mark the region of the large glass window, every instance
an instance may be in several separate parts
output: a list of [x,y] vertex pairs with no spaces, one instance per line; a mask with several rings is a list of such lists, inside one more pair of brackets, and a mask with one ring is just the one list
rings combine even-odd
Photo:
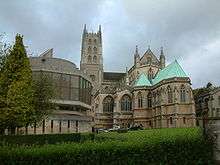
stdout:
[[75,101],[81,101],[88,104],[91,104],[91,97],[92,87],[91,83],[82,77],[81,76],[68,74],[52,72],[47,72],[45,71],[41,72],[35,71],[37,72],[33,72],[33,78],[38,78],[36,77],[43,73],[44,74],[51,77],[53,83],[55,96],[56,99],[70,100]]
[[109,96],[105,97],[105,99],[103,101],[103,112],[113,112],[114,105],[114,101],[112,97],[110,96]]
[[88,104],[92,103],[91,102],[91,91],[92,87],[90,82],[85,79],[81,77],[80,80],[80,86],[79,91],[80,101],[84,102]]
[[131,111],[131,109],[132,105],[131,107],[132,102],[130,96],[126,95],[124,95],[121,100],[121,111]]
[[60,80],[60,84],[61,94],[60,92],[61,96],[61,99],[66,100],[70,100],[70,75],[66,74],[61,74]]

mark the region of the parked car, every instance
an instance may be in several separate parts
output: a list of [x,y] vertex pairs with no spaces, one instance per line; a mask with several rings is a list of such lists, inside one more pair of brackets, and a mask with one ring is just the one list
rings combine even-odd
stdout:
[[110,132],[106,129],[101,128],[97,129],[97,133],[106,132]]
[[140,126],[133,126],[128,129],[130,131],[139,130],[143,130],[143,127],[139,125]]

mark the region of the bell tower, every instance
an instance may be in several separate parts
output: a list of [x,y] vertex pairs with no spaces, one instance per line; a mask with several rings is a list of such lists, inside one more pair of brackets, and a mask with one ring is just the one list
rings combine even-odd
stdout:
[[87,31],[86,25],[84,25],[84,28],[82,36],[81,56],[80,66],[80,70],[81,70],[89,76],[93,82],[94,87],[95,89],[100,86],[102,81],[103,75],[103,65],[102,46],[102,38],[101,25],[99,25],[99,27],[98,32],[95,33]]

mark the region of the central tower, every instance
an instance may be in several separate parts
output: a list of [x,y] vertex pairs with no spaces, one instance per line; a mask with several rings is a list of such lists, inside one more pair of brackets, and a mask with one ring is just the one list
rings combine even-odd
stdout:
[[99,29],[97,33],[92,33],[87,31],[86,25],[84,25],[84,28],[82,38],[81,57],[80,65],[80,69],[90,77],[93,82],[94,87],[95,89],[101,85],[103,74],[103,66],[102,47],[102,40],[101,25],[99,25]]

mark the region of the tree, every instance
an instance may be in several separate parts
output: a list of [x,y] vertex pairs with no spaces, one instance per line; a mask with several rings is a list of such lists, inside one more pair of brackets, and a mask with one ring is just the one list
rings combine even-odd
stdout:
[[16,127],[22,127],[30,121],[30,116],[34,115],[33,100],[34,92],[32,86],[32,73],[28,57],[25,48],[23,44],[23,37],[19,35],[16,35],[14,47],[9,51],[8,55],[4,59],[1,67],[0,82],[1,95],[0,102],[1,100],[0,115],[0,123],[2,123],[2,127],[10,129],[13,135]]
[[52,100],[54,97],[54,87],[52,82],[52,78],[46,73],[44,72],[40,72],[40,74],[37,74],[33,76],[33,84],[34,96],[33,103],[35,111],[35,115],[33,117],[34,122],[38,122],[43,120],[41,119],[44,119],[51,113],[53,108],[54,108],[54,103],[53,105]]
[[206,86],[206,88],[212,88],[213,86],[211,82],[208,82]]

